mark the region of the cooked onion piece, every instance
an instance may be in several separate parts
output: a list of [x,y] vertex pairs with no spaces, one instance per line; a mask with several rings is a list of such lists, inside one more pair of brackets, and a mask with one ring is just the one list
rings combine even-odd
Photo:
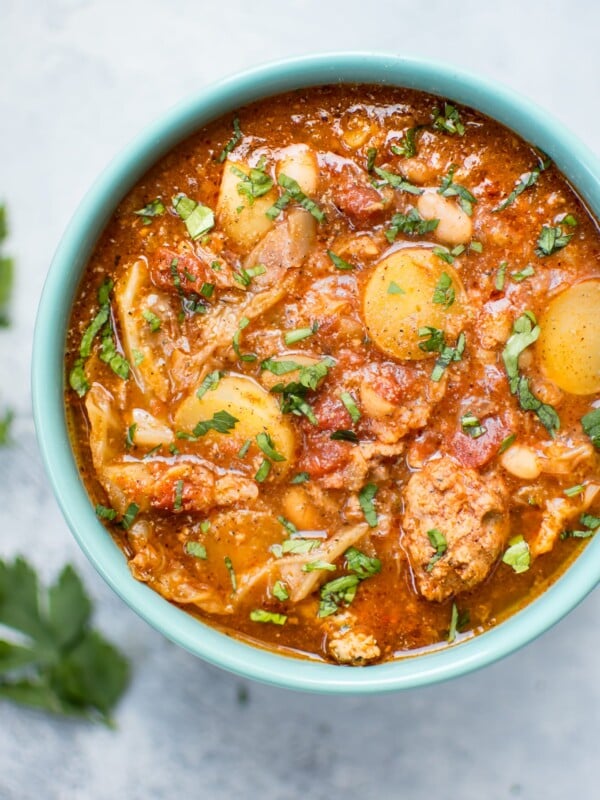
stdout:
[[319,180],[319,168],[315,153],[305,144],[294,144],[280,151],[280,159],[277,165],[277,176],[284,175],[295,180],[306,195],[311,196],[315,194],[318,188]]
[[216,386],[198,398],[195,392],[182,402],[175,415],[175,424],[178,431],[191,433],[200,421],[212,419],[219,411],[226,411],[237,420],[230,432],[224,433],[210,431],[202,438],[208,441],[223,441],[215,437],[225,437],[235,442],[237,447],[241,447],[247,439],[255,440],[258,434],[265,433],[270,437],[274,448],[286,460],[272,463],[275,474],[281,474],[287,470],[294,456],[295,438],[292,426],[282,415],[276,399],[251,378],[237,375],[228,375],[221,378]]
[[[421,359],[432,355],[420,348],[418,343],[423,340],[418,333],[419,329],[428,326],[444,330],[448,329],[448,319],[457,317],[464,310],[465,294],[461,282],[453,268],[444,262],[429,249],[421,248],[407,248],[396,251],[378,264],[372,274],[364,292],[363,305],[364,320],[370,337],[384,352],[399,359]],[[455,295],[452,304],[434,303],[434,295],[444,272],[450,277]]]
[[273,226],[273,222],[265,213],[277,199],[278,193],[275,187],[262,196],[254,198],[252,203],[248,196],[238,191],[239,184],[243,180],[237,172],[249,175],[251,167],[244,163],[227,160],[224,165],[222,175],[218,202],[216,211],[218,225],[232,241],[245,250],[252,248]]
[[600,326],[598,322],[600,310],[600,280],[588,280],[564,290],[552,300],[540,320],[541,333],[537,345],[537,349],[544,373],[563,390],[578,395],[585,395],[600,391]]

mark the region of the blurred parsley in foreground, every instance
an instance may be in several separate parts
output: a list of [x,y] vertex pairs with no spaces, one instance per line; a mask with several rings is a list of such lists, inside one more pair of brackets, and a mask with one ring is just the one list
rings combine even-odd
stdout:
[[8,310],[8,305],[12,291],[13,279],[13,260],[3,254],[3,245],[8,233],[6,210],[4,205],[0,204],[0,327],[6,327],[9,325]]
[[65,567],[55,583],[46,592],[40,589],[35,571],[20,557],[11,564],[0,560],[0,624],[16,634],[10,641],[0,639],[0,698],[50,712],[101,721],[111,726],[111,712],[128,684],[129,666],[125,657],[90,626],[92,606],[79,578],[71,566]]

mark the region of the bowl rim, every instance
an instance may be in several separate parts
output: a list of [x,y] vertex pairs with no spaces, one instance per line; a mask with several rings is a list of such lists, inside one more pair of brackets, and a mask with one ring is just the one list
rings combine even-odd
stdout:
[[333,83],[379,83],[420,90],[470,106],[500,122],[549,154],[595,215],[600,217],[600,161],[563,125],[527,98],[497,83],[442,62],[382,53],[354,51],[315,54],[271,62],[236,74],[200,89],[149,124],[105,169],[81,201],[61,239],[46,278],[36,320],[32,358],[32,396],[35,425],[43,463],[64,516],[76,540],[97,571],[130,608],[169,639],[208,662],[239,675],[283,688],[335,694],[379,693],[422,686],[463,675],[506,656],[536,638],[576,606],[600,581],[600,536],[590,542],[583,553],[537,599],[490,630],[450,646],[361,669],[284,656],[251,645],[210,626],[177,607],[132,577],[122,554],[94,512],[82,482],[68,438],[63,400],[64,377],[63,358],[71,302],[92,247],[117,204],[146,170],[177,143],[209,121],[256,100],[289,90]]

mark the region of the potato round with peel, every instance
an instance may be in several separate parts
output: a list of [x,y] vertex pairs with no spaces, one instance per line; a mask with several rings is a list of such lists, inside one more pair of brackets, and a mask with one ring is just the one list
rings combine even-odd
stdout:
[[544,374],[563,390],[578,395],[585,395],[600,391],[600,326],[599,322],[600,306],[600,280],[586,280],[563,291],[552,300],[540,320],[541,332],[536,346]]
[[[381,350],[396,358],[414,360],[432,356],[418,347],[423,338],[418,335],[419,329],[428,326],[444,330],[448,328],[448,318],[458,316],[464,311],[465,293],[461,281],[453,268],[444,262],[428,248],[406,248],[395,251],[376,266],[365,288],[363,300],[363,314],[368,334]],[[445,301],[435,292],[444,282],[444,273],[452,280]],[[454,298],[450,305],[450,290],[454,290]],[[434,303],[434,295],[443,301]]]
[[214,388],[208,390],[199,399],[195,391],[182,402],[175,415],[175,427],[180,431],[191,433],[200,421],[209,420],[219,411],[226,411],[237,420],[232,430],[225,434],[213,431],[206,433],[203,439],[215,441],[216,437],[224,437],[235,442],[237,447],[241,447],[247,439],[255,440],[257,435],[264,432],[270,437],[277,452],[284,457],[285,461],[273,462],[273,469],[279,474],[286,471],[294,456],[295,444],[295,436],[291,426],[281,413],[276,398],[251,378],[238,375],[227,375],[222,377]]
[[273,222],[266,214],[266,212],[278,198],[278,192],[274,186],[265,194],[250,201],[248,196],[239,192],[238,188],[243,179],[239,174],[250,175],[251,167],[241,162],[226,160],[224,164],[216,212],[219,225],[229,238],[242,248],[251,249],[256,243],[273,228]]

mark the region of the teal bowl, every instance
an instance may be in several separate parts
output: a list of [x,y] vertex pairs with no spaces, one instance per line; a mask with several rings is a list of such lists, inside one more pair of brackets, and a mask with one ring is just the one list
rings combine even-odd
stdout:
[[309,56],[270,64],[231,77],[203,90],[173,108],[147,129],[106,169],[82,201],[62,239],[48,273],[39,308],[35,332],[32,371],[33,406],[38,439],[45,466],[62,511],[77,541],[96,569],[129,606],[165,636],[206,661],[243,676],[281,687],[327,693],[352,694],[384,692],[426,685],[464,674],[493,662],[536,638],[577,605],[600,580],[600,537],[596,537],[562,576],[535,601],[488,632],[443,649],[365,668],[354,668],[292,658],[254,647],[210,627],[171,604],[131,576],[125,558],[96,517],[79,475],[68,437],[63,404],[64,374],[63,359],[70,309],[80,277],[96,241],[120,200],[152,165],[180,141],[210,121],[247,103],[291,89],[340,82],[374,83],[413,88],[446,97],[472,107],[504,124],[548,154],[596,215],[600,217],[600,162],[571,132],[530,101],[501,86],[441,63],[364,52]]

